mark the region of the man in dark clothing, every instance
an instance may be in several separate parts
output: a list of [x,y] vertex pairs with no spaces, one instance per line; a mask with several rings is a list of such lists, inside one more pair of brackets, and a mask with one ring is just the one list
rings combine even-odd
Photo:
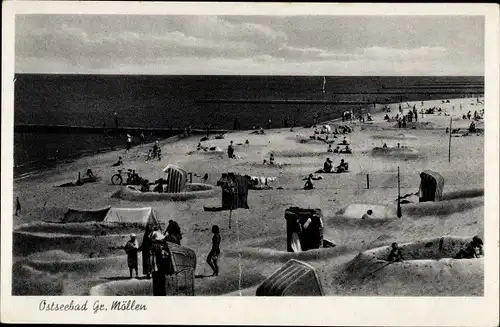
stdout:
[[483,243],[483,241],[478,236],[474,236],[472,240],[467,246],[465,249],[461,249],[457,254],[454,259],[468,259],[479,258],[484,256],[483,247],[482,249]]
[[397,243],[393,242],[391,246],[392,248],[390,253],[388,257],[388,261],[395,262],[402,262],[403,260],[402,252]]
[[212,233],[214,234],[212,238],[212,246],[210,251],[207,257],[207,261],[208,265],[212,268],[213,272],[212,276],[218,276],[219,272],[218,260],[221,252],[220,250],[220,246],[221,240],[220,231],[218,225],[213,225],[212,228]]
[[338,173],[340,173],[348,170],[348,163],[343,160],[345,159],[341,159],[341,161],[339,165],[339,166],[336,167]]
[[166,233],[169,235],[170,241],[179,245],[182,238],[182,235],[180,227],[177,222],[173,221],[174,220],[169,220],[169,224],[166,229]]
[[332,162],[330,159],[331,158],[327,158],[324,164],[324,166],[323,170],[325,173],[329,173],[331,172],[333,167]]
[[116,112],[115,111],[114,118],[115,124],[115,128],[118,128],[118,117]]
[[142,253],[142,258],[143,274],[147,276],[148,280],[151,276],[152,270],[153,270],[152,251],[151,229],[150,225],[146,226],[146,227],[142,243],[139,249]]
[[16,197],[16,207],[15,216],[18,216],[21,211],[21,206],[20,204],[19,197]]
[[227,151],[228,157],[232,159],[233,157],[234,159],[234,152],[233,141],[230,141],[230,145],[228,147]]

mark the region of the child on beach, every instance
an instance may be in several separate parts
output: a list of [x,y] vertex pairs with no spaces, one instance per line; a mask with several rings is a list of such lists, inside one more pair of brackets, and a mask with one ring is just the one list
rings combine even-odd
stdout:
[[218,226],[219,225],[213,225],[211,230],[213,234],[212,241],[212,246],[210,251],[207,257],[207,261],[208,265],[212,268],[213,272],[212,276],[218,276],[219,272],[218,260],[220,255],[220,245],[221,241],[220,230]]
[[125,251],[127,255],[127,263],[129,268],[130,274],[130,278],[134,277],[133,276],[133,270],[135,270],[135,275],[137,279],[138,277],[138,251],[139,247],[138,243],[136,239],[136,236],[133,232],[130,236],[130,240],[126,243],[125,247]]

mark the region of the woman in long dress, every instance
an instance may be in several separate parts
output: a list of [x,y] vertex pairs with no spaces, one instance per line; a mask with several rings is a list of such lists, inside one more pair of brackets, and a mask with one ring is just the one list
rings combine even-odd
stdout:
[[149,225],[146,228],[141,246],[140,245],[140,250],[142,253],[142,257],[143,275],[147,276],[148,280],[151,276],[152,270],[152,248],[151,233],[151,229]]

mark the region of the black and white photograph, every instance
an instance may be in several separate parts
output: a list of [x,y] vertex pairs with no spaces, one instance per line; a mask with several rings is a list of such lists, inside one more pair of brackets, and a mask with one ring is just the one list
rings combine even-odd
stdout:
[[[35,313],[73,312],[97,319],[100,314],[142,314],[150,309],[147,301],[180,303],[178,297],[224,297],[228,303],[236,297],[286,297],[299,297],[306,303],[314,298],[457,298],[490,299],[498,307],[498,287],[489,290],[487,284],[498,280],[498,188],[498,154],[498,6],[479,5],[468,12],[427,14],[418,10],[374,15],[367,3],[357,14],[332,10],[265,12],[241,9],[177,11],[164,8],[133,12],[109,5],[100,12],[67,2],[63,13],[56,10],[56,3],[21,2],[26,9],[31,3],[46,7],[40,10],[10,10],[10,52],[9,73],[3,75],[2,97],[12,91],[2,103],[2,126],[9,125],[10,142],[2,131],[2,289],[14,299],[38,298],[32,309]],[[487,11],[493,12],[493,34],[487,34]],[[298,314],[307,315],[308,307],[297,307]],[[488,310],[483,319],[499,317]],[[384,309],[388,320],[393,309],[389,306]],[[190,304],[182,314],[190,316]],[[3,261],[7,246],[8,265]]]

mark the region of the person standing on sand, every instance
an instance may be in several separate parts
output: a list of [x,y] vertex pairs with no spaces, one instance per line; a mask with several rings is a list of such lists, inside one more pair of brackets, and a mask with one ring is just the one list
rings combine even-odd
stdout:
[[15,216],[18,216],[21,211],[21,207],[19,197],[16,196],[16,205]]
[[218,260],[220,255],[220,245],[221,241],[220,230],[218,226],[219,225],[213,225],[211,230],[214,235],[213,234],[212,241],[212,246],[210,251],[207,257],[207,261],[208,265],[212,268],[213,272],[212,276],[218,276],[219,272]]
[[118,129],[118,116],[116,112],[114,114],[115,128]]
[[133,278],[133,270],[135,270],[135,274],[137,279],[138,277],[138,253],[139,247],[138,243],[136,239],[136,236],[133,232],[130,236],[130,240],[126,243],[125,247],[125,251],[127,255],[127,263],[129,268],[130,274],[130,278]]
[[143,132],[141,132],[140,137],[140,144],[143,145],[145,141],[145,136]]
[[142,257],[143,275],[145,275],[148,279],[152,276],[151,275],[153,268],[152,263],[153,265],[152,256],[152,246],[151,233],[151,229],[150,225],[147,225],[145,231],[142,243],[139,249],[142,253]]
[[132,146],[132,138],[130,134],[127,134],[126,150],[126,152],[129,152]]
[[233,142],[231,139],[230,144],[228,147],[227,152],[229,158],[232,159],[234,158],[234,151]]
[[271,129],[272,123],[271,119],[269,117],[268,122],[268,129]]

